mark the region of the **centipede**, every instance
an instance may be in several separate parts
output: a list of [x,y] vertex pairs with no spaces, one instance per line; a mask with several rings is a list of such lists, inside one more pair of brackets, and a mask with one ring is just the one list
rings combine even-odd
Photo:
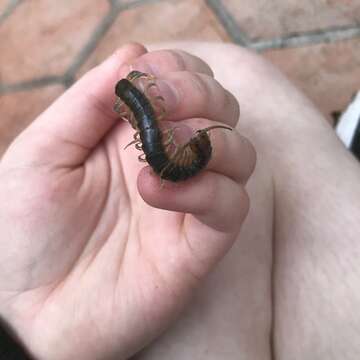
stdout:
[[[131,145],[135,145],[135,148],[143,152],[139,157],[139,161],[146,162],[150,165],[154,172],[163,180],[168,180],[174,182],[183,181],[195,176],[205,168],[211,159],[212,149],[209,132],[215,129],[221,129],[232,130],[232,128],[222,125],[216,125],[197,130],[194,135],[184,144],[178,145],[174,144],[174,127],[163,131],[158,123],[165,118],[166,111],[163,106],[156,110],[154,103],[160,103],[165,100],[161,95],[157,95],[152,100],[149,94],[149,89],[156,86],[156,80],[153,75],[134,70],[124,78],[118,81],[115,87],[116,102],[113,109],[120,114],[120,116],[128,121],[135,131],[134,138],[125,148]],[[135,84],[138,79],[145,79],[148,85],[143,89],[139,89]]]

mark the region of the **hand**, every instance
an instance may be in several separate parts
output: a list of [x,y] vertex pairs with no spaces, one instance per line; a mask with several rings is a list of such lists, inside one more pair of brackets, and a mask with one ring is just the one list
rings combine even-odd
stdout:
[[214,80],[208,66],[200,59],[180,51],[161,51],[149,53],[140,45],[132,44],[123,47],[102,64],[92,70],[67,91],[12,143],[0,165],[0,224],[1,232],[0,265],[0,314],[13,328],[37,359],[126,359],[158,335],[176,316],[189,298],[193,289],[233,244],[248,210],[249,202],[244,186],[255,166],[255,153],[249,142],[234,131],[214,130],[211,135],[214,152],[207,169],[188,181],[181,183],[166,182],[161,188],[159,177],[138,161],[136,149],[123,150],[135,131],[112,110],[115,100],[114,89],[115,83],[133,68],[154,74],[164,97],[169,120],[182,120],[197,130],[220,122],[235,127],[239,114],[237,100]]

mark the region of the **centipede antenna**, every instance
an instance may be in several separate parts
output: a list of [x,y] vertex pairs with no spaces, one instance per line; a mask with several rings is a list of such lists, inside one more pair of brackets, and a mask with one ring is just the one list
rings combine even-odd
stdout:
[[213,125],[215,126],[211,126],[197,131],[198,132],[207,132],[212,130],[218,128],[226,129],[231,131],[234,130],[230,127],[221,125]]

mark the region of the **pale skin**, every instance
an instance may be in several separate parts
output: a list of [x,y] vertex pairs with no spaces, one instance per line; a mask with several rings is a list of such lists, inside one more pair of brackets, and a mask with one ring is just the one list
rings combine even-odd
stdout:
[[237,46],[226,44],[182,43],[161,45],[166,48],[172,45],[190,52],[206,60],[213,70],[216,78],[235,95],[240,104],[241,115],[236,129],[251,140],[257,150],[257,165],[247,187],[251,202],[250,211],[237,240],[228,255],[201,285],[196,297],[182,317],[170,330],[137,358],[142,360],[193,359],[199,360],[232,359],[330,360],[346,359],[357,360],[360,352],[360,318],[358,308],[360,297],[359,235],[360,231],[360,164],[344,147],[337,138],[333,130],[319,110],[275,68],[261,57]]
[[[1,315],[14,329],[35,357],[41,359],[126,359],[151,341],[177,316],[196,286],[233,244],[248,210],[249,202],[244,186],[255,166],[255,152],[251,144],[235,131],[219,132],[211,136],[216,150],[206,171],[182,184],[165,183],[160,187],[160,178],[138,161],[136,149],[124,151],[125,145],[132,139],[133,129],[112,110],[115,100],[114,87],[118,79],[126,76],[132,66],[143,67],[154,62],[161,65],[151,73],[159,78],[167,107],[168,119],[185,119],[186,124],[200,128],[222,122],[235,127],[239,114],[237,100],[212,78],[210,69],[202,60],[181,52],[182,64],[174,62],[167,54],[148,54],[141,45],[130,45],[122,48],[105,62],[90,72],[59,99],[16,139],[2,159],[0,173],[0,198],[3,205],[0,216],[2,232],[0,276],[0,293]],[[237,153],[245,153],[242,162],[237,161]],[[215,106],[208,106],[209,99]],[[165,59],[162,65],[158,59]]]
[[[276,70],[256,55],[230,44],[165,44],[163,48],[181,48],[200,57],[176,50],[147,53],[141,45],[127,45],[82,79],[43,114],[14,142],[2,160],[0,171],[0,225],[2,232],[0,251],[0,314],[37,359],[125,359],[133,355],[137,359],[344,359],[357,359],[360,347],[357,334],[360,324],[356,309],[360,296],[358,254],[360,205],[352,200],[360,198],[360,172],[358,164],[339,143],[330,127],[313,105]],[[216,123],[236,126],[241,105],[241,116],[235,132],[216,131],[211,136],[215,151],[208,170],[187,183],[175,186],[168,183],[161,189],[158,178],[137,161],[137,150],[121,150],[132,138],[133,131],[127,123],[121,122],[111,110],[115,100],[113,88],[118,79],[127,75],[130,67],[126,64],[159,77],[170,119],[184,121],[193,128],[200,128]],[[257,150],[257,165],[245,191],[245,186],[254,169],[256,154],[246,135]],[[168,87],[175,88],[176,98]]]

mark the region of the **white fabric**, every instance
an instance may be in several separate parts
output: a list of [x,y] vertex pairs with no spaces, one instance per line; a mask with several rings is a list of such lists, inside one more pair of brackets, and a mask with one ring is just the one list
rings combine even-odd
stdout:
[[356,129],[360,119],[360,90],[355,98],[341,116],[336,128],[336,132],[339,137],[346,146],[348,148],[351,146],[352,140]]

